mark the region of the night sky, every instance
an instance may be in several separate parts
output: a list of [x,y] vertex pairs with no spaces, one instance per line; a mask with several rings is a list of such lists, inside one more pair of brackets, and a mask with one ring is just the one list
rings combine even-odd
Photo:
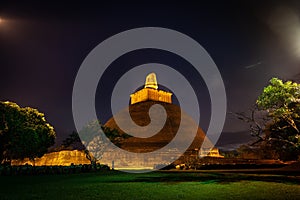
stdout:
[[[226,88],[228,105],[228,112],[247,112],[271,77],[278,77],[285,80],[300,81],[300,4],[296,1],[266,1],[262,3],[258,1],[235,1],[207,3],[177,3],[173,2],[157,3],[150,1],[146,3],[130,3],[114,4],[102,3],[94,4],[85,2],[79,3],[39,3],[35,2],[17,3],[9,1],[0,3],[0,65],[1,69],[0,78],[0,101],[12,101],[22,106],[31,106],[46,114],[47,121],[54,126],[59,141],[75,130],[72,114],[72,91],[75,78],[80,65],[91,50],[108,37],[129,29],[141,27],[162,27],[172,29],[184,33],[199,42],[206,50],[219,68]],[[168,52],[150,49],[131,52],[122,56],[113,63],[105,73],[105,77],[101,79],[96,97],[97,112],[100,119],[104,124],[111,116],[109,108],[111,91],[118,78],[132,67],[149,62],[166,64],[181,72],[192,84],[197,93],[201,108],[201,118],[200,125],[205,130],[208,126],[210,113],[209,107],[210,103],[206,86],[200,76],[196,76],[187,62]],[[228,114],[222,135],[218,144],[240,143],[248,141],[250,137],[247,131],[247,125]]]

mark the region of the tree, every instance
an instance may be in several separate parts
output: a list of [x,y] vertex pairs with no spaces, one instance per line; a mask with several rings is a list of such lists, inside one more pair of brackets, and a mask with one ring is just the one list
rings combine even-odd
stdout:
[[266,111],[271,120],[267,125],[267,129],[265,131],[265,139],[278,153],[280,158],[284,160],[295,160],[300,153],[300,131],[299,133],[300,125],[300,84],[290,81],[284,82],[277,78],[272,78],[269,85],[265,87],[262,94],[258,97],[257,101],[258,109]]
[[[274,158],[279,158],[283,160],[295,160],[300,153],[300,135],[299,131],[300,127],[300,84],[290,81],[284,82],[277,78],[272,78],[269,85],[265,87],[262,93],[258,98],[255,106],[251,111],[250,117],[243,113],[234,113],[238,118],[250,124],[250,130],[252,135],[259,139],[250,145],[259,145],[259,147]],[[263,156],[266,157],[267,153]]]
[[[108,127],[101,125],[100,121],[98,120],[93,120],[85,126],[83,128],[79,133],[79,135],[77,132],[73,131],[62,143],[63,148],[66,149],[72,148],[74,145],[80,143],[84,145],[84,153],[86,154],[86,158],[90,161],[92,165],[96,164],[96,162],[100,160],[102,157],[107,148],[110,143],[111,142],[118,146],[120,145],[123,140],[129,137],[129,135],[125,134],[119,134],[119,133],[116,129],[112,129]],[[106,137],[105,136],[100,134],[103,131]]]
[[43,113],[41,113],[36,109],[28,107],[23,108],[19,107],[16,103],[10,102],[0,102],[0,162],[6,161],[10,161],[13,159],[21,159],[28,158],[32,160],[37,157],[41,157],[43,155],[47,152],[49,147],[53,145],[55,140],[55,132],[53,127],[48,123],[46,121]]

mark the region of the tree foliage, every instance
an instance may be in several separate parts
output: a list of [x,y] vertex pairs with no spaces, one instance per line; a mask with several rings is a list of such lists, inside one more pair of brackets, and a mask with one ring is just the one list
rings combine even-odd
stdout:
[[16,103],[10,102],[0,102],[0,161],[6,160],[10,161],[12,159],[22,159],[27,157],[33,160],[36,157],[40,157],[46,153],[49,147],[53,145],[55,140],[55,132],[53,127],[48,123],[46,121],[43,113],[41,113],[36,109],[28,107],[23,108],[19,107]]
[[298,124],[299,126],[300,112],[299,114],[300,108],[300,84],[294,83],[290,81],[283,83],[283,81],[274,77],[270,82],[270,85],[265,88],[262,94],[258,97],[257,104],[259,108],[266,109],[271,117],[272,117],[275,123],[283,121],[287,123],[289,127],[281,127],[284,128],[290,128],[295,129],[296,132],[299,133]]

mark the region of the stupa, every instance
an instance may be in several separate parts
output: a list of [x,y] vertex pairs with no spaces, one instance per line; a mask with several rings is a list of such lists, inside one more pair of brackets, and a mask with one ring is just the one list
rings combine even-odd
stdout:
[[[163,128],[156,134],[148,138],[132,137],[127,138],[120,142],[118,146],[127,151],[140,154],[151,152],[162,148],[169,144],[174,138],[180,128],[185,134],[195,134],[195,129],[197,133],[190,146],[187,150],[185,155],[191,155],[192,152],[194,157],[197,155],[197,151],[201,146],[205,136],[205,134],[195,121],[177,105],[172,103],[172,93],[158,89],[158,85],[155,73],[150,73],[146,78],[145,85],[142,89],[130,95],[131,96],[129,108],[120,111],[114,116],[106,122],[105,126],[117,130],[121,134],[130,134],[131,130],[133,132],[141,131],[137,130],[133,127],[126,133],[121,129],[118,126],[115,121],[115,117],[119,120],[126,120],[128,109],[132,120],[139,126],[146,127],[151,121],[150,117],[148,112],[152,105],[158,104],[164,107],[167,115],[166,121]],[[152,167],[156,164],[164,163],[165,159],[171,157],[177,149],[171,149],[168,151],[157,155],[155,159],[144,156],[143,166],[147,166]],[[128,166],[133,168],[138,166],[137,160],[136,162],[134,158],[129,159],[127,158],[121,158],[112,152],[113,153],[106,153],[102,161],[105,163],[105,157],[113,159],[115,163],[120,162],[128,164]],[[188,137],[181,137],[178,141],[178,145],[186,142]],[[158,112],[157,116],[161,114]]]

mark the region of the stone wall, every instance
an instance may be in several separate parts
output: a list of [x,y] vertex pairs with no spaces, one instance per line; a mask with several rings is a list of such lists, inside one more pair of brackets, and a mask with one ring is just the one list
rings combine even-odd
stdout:
[[[72,163],[76,165],[83,164],[90,164],[90,161],[85,157],[85,153],[81,151],[77,150],[69,151],[71,150],[63,150],[63,151],[48,153],[43,156],[40,158],[36,158],[35,163],[36,166],[53,166],[55,165],[68,166]],[[14,160],[12,161],[12,165],[23,165],[28,164],[33,165],[33,162],[28,159],[23,159],[25,160]]]
[[145,101],[149,100],[156,101],[164,102],[168,103],[172,103],[172,98],[171,100],[172,93],[160,90],[153,89],[149,88],[144,88],[130,95],[131,99],[131,104],[135,104],[136,103]]

